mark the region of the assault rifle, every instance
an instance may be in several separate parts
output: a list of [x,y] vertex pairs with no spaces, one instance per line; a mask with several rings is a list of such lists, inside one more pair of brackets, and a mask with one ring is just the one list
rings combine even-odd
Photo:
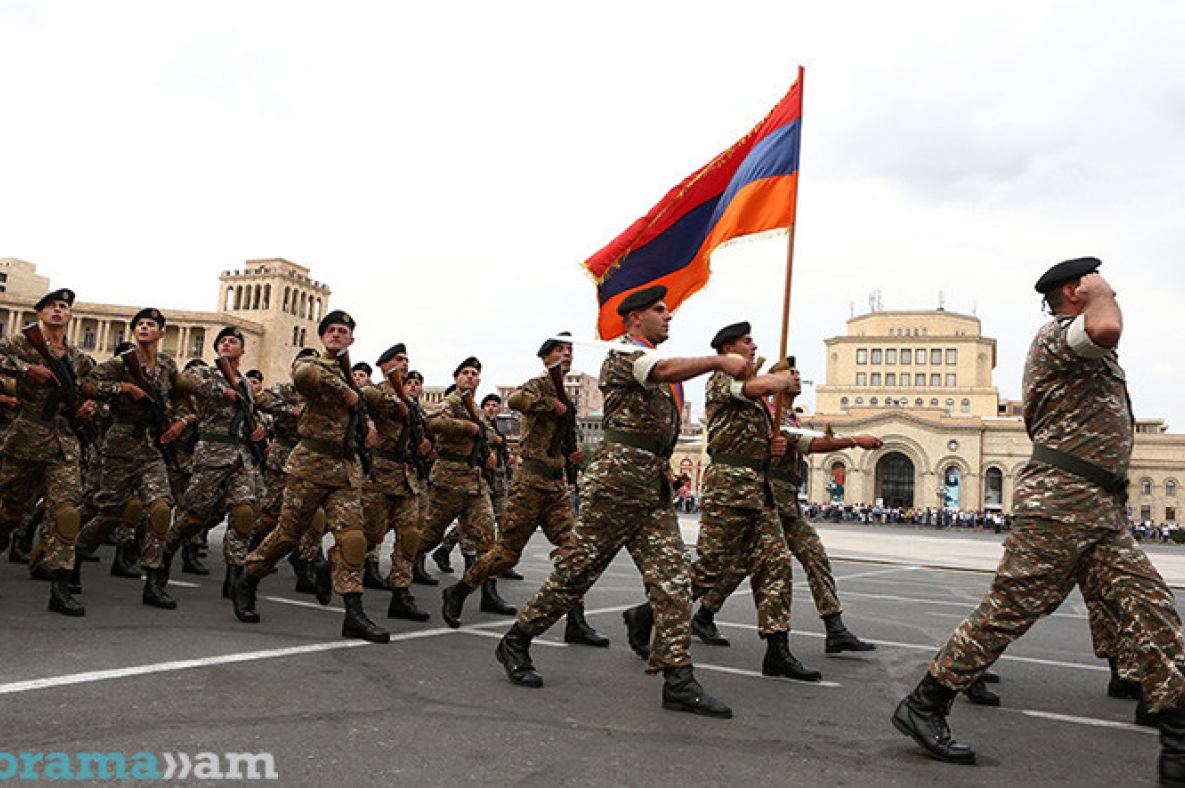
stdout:
[[89,445],[97,443],[99,436],[97,426],[89,420],[83,421],[78,415],[78,410],[86,402],[78,387],[76,372],[68,356],[59,357],[53,353],[39,323],[35,322],[22,328],[22,332],[41,358],[44,365],[51,371],[57,387],[48,399],[41,415],[42,420],[50,421],[56,416],[59,406],[64,403],[69,411],[67,418],[71,429],[78,438],[83,449]]
[[568,397],[564,383],[562,361],[558,361],[548,367],[548,373],[556,391],[556,399],[565,406],[566,410],[548,448],[548,455],[554,457],[562,455],[565,459],[565,475],[569,484],[576,484],[578,469],[569,459],[570,455],[579,450],[575,407]]
[[364,473],[368,478],[374,479],[372,452],[366,444],[369,431],[369,421],[366,404],[365,396],[355,382],[353,377],[348,350],[343,348],[336,356],[339,367],[344,374],[347,384],[357,395],[357,401],[353,408],[345,433],[345,444],[347,452],[354,454],[358,457]]
[[491,450],[486,438],[484,425],[474,404],[472,391],[466,391],[461,395],[469,420],[478,426],[478,430],[474,440],[470,458],[470,465],[481,468],[482,474],[493,490],[496,481],[493,470],[487,467],[487,463]]
[[176,448],[173,443],[162,443],[161,436],[170,429],[172,423],[168,415],[168,405],[163,394],[150,379],[137,350],[133,347],[121,353],[120,357],[134,384],[150,396],[145,402],[150,416],[149,433],[169,468],[175,471],[180,471]]
[[405,461],[412,466],[417,476],[423,480],[428,478],[430,463],[428,458],[420,455],[419,448],[428,435],[424,414],[418,403],[412,400],[407,393],[403,380],[398,370],[393,368],[387,376],[398,398],[408,410],[407,443],[409,447],[405,452]]
[[267,444],[266,438],[262,441],[257,442],[252,439],[256,426],[260,424],[254,405],[254,397],[244,375],[239,375],[237,385],[234,380],[235,374],[227,357],[219,354],[214,362],[230,387],[239,395],[235,400],[236,413],[232,421],[230,432],[239,434],[253,459],[261,470],[265,467]]

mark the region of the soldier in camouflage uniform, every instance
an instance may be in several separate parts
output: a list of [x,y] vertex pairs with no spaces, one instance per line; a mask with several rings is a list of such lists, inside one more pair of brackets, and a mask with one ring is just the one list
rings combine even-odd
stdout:
[[925,677],[897,708],[891,721],[936,759],[960,763],[974,763],[974,750],[953,740],[946,720],[954,694],[970,684],[1039,618],[1055,611],[1082,575],[1096,578],[1098,598],[1119,617],[1124,640],[1133,649],[1147,707],[1159,715],[1162,749],[1159,768],[1162,784],[1185,784],[1185,677],[1180,668],[1185,653],[1181,622],[1166,584],[1128,533],[1124,491],[1134,438],[1132,408],[1115,350],[1122,332],[1122,316],[1112,288],[1097,272],[1098,259],[1080,258],[1055,265],[1036,283],[1055,319],[1041,328],[1030,346],[1023,381],[1024,419],[1034,446],[1033,460],[1018,474],[1014,509],[1016,520],[990,591],[935,656]]
[[[556,548],[570,548],[575,542],[576,512],[565,481],[567,464],[580,465],[584,453],[578,448],[565,455],[563,432],[570,406],[560,401],[551,374],[546,372],[528,381],[508,396],[508,405],[523,414],[519,448],[522,465],[514,477],[505,518],[502,522],[496,544],[469,567],[460,582],[444,590],[443,618],[450,627],[459,627],[465,597],[491,579],[502,576],[518,562],[527,543],[538,526]],[[568,612],[564,641],[607,648],[610,640],[591,628],[585,620],[583,600],[578,600]],[[549,338],[536,353],[548,368],[559,364],[561,376],[571,369],[572,345]]]
[[[242,621],[252,623],[260,621],[256,607],[256,593],[260,580],[271,572],[277,563],[297,548],[305,531],[311,527],[316,510],[323,507],[335,544],[328,554],[333,589],[342,596],[346,610],[341,635],[382,643],[389,642],[389,634],[376,626],[366,615],[362,606],[362,570],[367,549],[361,500],[363,472],[355,449],[346,442],[355,438],[350,429],[365,415],[365,399],[353,386],[338,359],[354,341],[355,319],[339,309],[324,316],[317,329],[325,350],[322,358],[299,359],[293,370],[293,383],[305,402],[299,418],[300,443],[291,451],[285,469],[288,474],[279,524],[247,558],[247,572],[231,587],[236,616]],[[373,445],[376,436],[373,424],[368,419],[361,424],[366,433],[365,445]]]
[[[438,457],[432,469],[428,504],[421,535],[420,560],[439,545],[448,524],[457,517],[464,536],[476,546],[478,554],[487,552],[494,544],[494,517],[487,474],[496,464],[495,453],[488,449],[491,431],[480,411],[474,405],[475,422],[470,416],[464,397],[471,398],[480,384],[481,363],[474,356],[460,362],[454,373],[455,388],[427,418],[428,427],[436,437]],[[513,616],[518,611],[498,595],[496,580],[490,579],[482,585],[481,611]],[[477,558],[466,555],[467,566]]]
[[[173,357],[157,350],[165,331],[165,317],[153,307],[139,310],[129,323],[138,363],[154,392],[141,389],[123,357],[117,356],[97,366],[80,384],[83,395],[109,403],[113,422],[105,435],[100,468],[100,488],[95,500],[99,513],[80,532],[75,549],[83,554],[91,554],[126,519],[128,507],[135,501],[132,511],[147,513],[147,525],[140,552],[140,562],[146,577],[142,597],[143,604],[173,610],[177,604],[164,588],[163,549],[172,519],[173,505],[165,459],[156,441],[166,448],[175,442],[185,427],[187,412],[174,402],[177,395],[188,393]],[[164,409],[158,415],[168,418],[168,428],[154,421],[154,395],[159,397]],[[160,432],[155,440],[151,434],[154,429]]]
[[[0,340],[0,373],[15,377],[20,413],[0,443],[0,550],[7,546],[10,534],[21,525],[34,503],[31,497],[44,488],[46,505],[44,553],[41,562],[52,578],[49,610],[71,616],[85,616],[85,607],[70,594],[70,577],[75,559],[75,543],[80,527],[81,478],[80,473],[81,443],[72,428],[71,419],[84,423],[92,419],[96,411],[93,401],[80,402],[75,409],[65,401],[62,383],[22,332]],[[79,380],[91,371],[94,363],[87,355],[66,343],[66,330],[72,316],[73,292],[63,288],[43,296],[35,305],[36,321],[50,351],[64,367],[65,374]]]
[[[800,433],[782,432],[788,444],[785,455],[771,457],[767,478],[771,487],[782,530],[791,553],[803,566],[817,611],[824,623],[826,634],[825,650],[829,655],[847,651],[862,652],[875,650],[875,644],[863,642],[846,628],[828,556],[816,530],[803,516],[798,499],[804,456],[809,453],[828,452],[857,447],[869,450],[880,448],[884,443],[872,435],[838,436],[814,436]],[[745,578],[743,573],[734,571],[720,576],[703,596],[700,607],[692,619],[692,632],[704,642],[713,645],[728,646],[729,642],[716,627],[713,617]],[[794,430],[801,430],[793,411],[793,399],[801,392],[801,377],[794,365],[794,356],[771,367],[771,373],[790,374],[792,384],[782,395],[786,411],[785,419]]]
[[[217,353],[227,359],[236,377],[230,382],[217,367],[195,366],[182,373],[196,403],[199,418],[197,443],[193,456],[192,475],[181,506],[166,541],[164,566],[167,573],[177,550],[226,515],[229,524],[222,548],[227,567],[223,590],[225,594],[236,576],[241,575],[252,536],[258,524],[258,503],[263,487],[261,470],[238,428],[238,401],[242,396],[238,390],[242,377],[237,371],[245,346],[245,339],[237,328],[228,325],[220,331],[213,344]],[[255,443],[267,437],[263,425],[257,423],[250,438]]]
[[368,562],[377,575],[378,553],[388,531],[395,533],[391,556],[391,568],[387,578],[376,578],[393,593],[386,616],[421,622],[429,619],[429,614],[417,606],[409,588],[412,580],[412,567],[418,553],[420,520],[418,492],[423,485],[411,461],[412,455],[430,452],[430,445],[425,437],[413,441],[409,409],[399,397],[390,377],[405,375],[409,366],[405,344],[398,343],[387,350],[376,360],[384,380],[378,385],[364,388],[368,408],[379,435],[372,453],[374,459],[374,478],[363,483],[363,500],[368,548]]
[[532,637],[545,631],[580,600],[623,547],[628,550],[642,573],[657,631],[646,672],[664,672],[663,708],[721,717],[731,717],[731,708],[706,693],[693,676],[689,651],[690,592],[687,557],[672,502],[669,459],[680,433],[683,381],[717,369],[740,379],[753,373],[752,365],[745,359],[724,355],[696,358],[660,358],[649,350],[667,339],[671,315],[665,303],[666,287],[652,286],[627,295],[618,306],[626,334],[620,350],[610,350],[602,366],[599,384],[604,394],[605,443],[583,477],[583,504],[575,544],[559,552],[554,571],[500,642],[495,653],[513,684],[542,687],[542,678],[535,670],[528,651]]

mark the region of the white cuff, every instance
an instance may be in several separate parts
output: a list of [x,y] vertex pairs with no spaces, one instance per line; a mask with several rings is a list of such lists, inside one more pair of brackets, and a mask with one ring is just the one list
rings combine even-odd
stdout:
[[649,379],[650,373],[654,367],[660,360],[657,355],[650,353],[642,353],[633,363],[633,374],[638,383],[644,386],[651,386],[655,383]]
[[1110,353],[1110,349],[1096,345],[1091,339],[1085,328],[1085,316],[1080,314],[1070,324],[1066,331],[1065,337],[1070,350],[1080,357],[1091,359],[1102,358]]

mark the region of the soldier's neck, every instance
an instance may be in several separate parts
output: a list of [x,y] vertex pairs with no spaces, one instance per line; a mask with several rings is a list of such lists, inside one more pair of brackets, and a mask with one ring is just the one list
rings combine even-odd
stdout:
[[142,343],[137,340],[136,345],[137,353],[140,357],[142,363],[146,366],[151,368],[155,366],[157,358],[157,348],[158,342],[154,341],[147,343]]
[[50,346],[60,351],[65,351],[67,346],[65,337],[66,331],[66,326],[50,326],[40,322],[40,328],[43,335]]

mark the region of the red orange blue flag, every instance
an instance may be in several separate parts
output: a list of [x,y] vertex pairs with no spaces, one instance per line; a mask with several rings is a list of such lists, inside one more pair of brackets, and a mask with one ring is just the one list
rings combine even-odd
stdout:
[[624,334],[623,322],[616,309],[621,300],[636,290],[659,284],[667,286],[666,305],[673,310],[708,282],[710,256],[718,247],[740,237],[791,227],[795,222],[801,129],[803,70],[800,66],[796,82],[763,121],[739,141],[682,181],[645,215],[583,264],[596,281],[599,306],[597,333],[604,340]]

